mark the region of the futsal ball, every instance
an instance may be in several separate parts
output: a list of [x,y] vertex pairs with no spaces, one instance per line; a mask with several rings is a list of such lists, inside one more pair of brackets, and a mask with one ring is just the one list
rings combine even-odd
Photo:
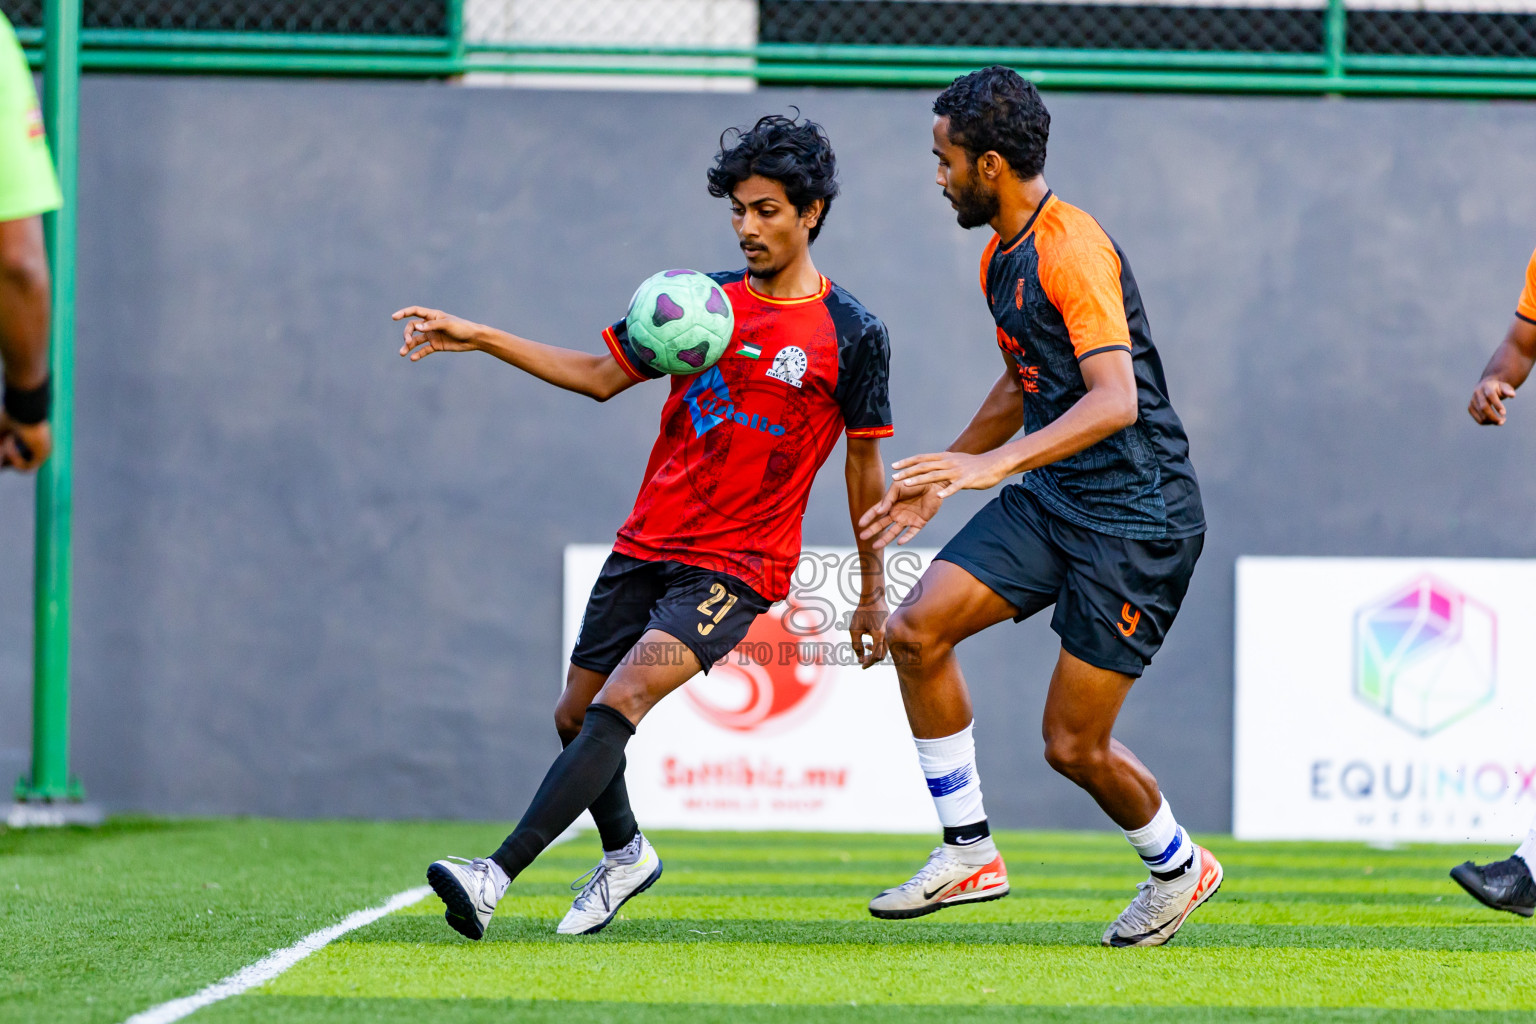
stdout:
[[682,375],[697,373],[714,365],[724,353],[734,330],[734,315],[729,301],[721,288],[708,276],[689,269],[674,269],[658,273],[643,281],[632,298],[627,316],[628,339],[637,357],[653,369],[667,374]]

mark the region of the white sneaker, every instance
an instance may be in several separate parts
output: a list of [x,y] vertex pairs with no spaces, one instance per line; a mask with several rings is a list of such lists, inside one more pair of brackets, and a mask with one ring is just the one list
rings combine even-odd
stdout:
[[1194,855],[1199,861],[1178,878],[1166,882],[1153,878],[1138,884],[1138,895],[1102,936],[1102,945],[1119,947],[1163,945],[1170,940],[1193,911],[1217,892],[1224,878],[1222,866],[1208,851],[1196,844]]
[[947,845],[941,845],[933,851],[924,867],[906,883],[883,892],[870,902],[869,911],[874,917],[884,919],[907,919],[925,915],[956,904],[996,900],[1008,895],[1009,887],[1006,868],[1000,854],[983,866],[965,864],[956,857]]
[[625,902],[646,890],[662,876],[663,864],[653,847],[642,834],[637,834],[640,846],[638,859],[628,865],[611,863],[606,856],[595,867],[578,878],[570,887],[580,892],[557,928],[557,933],[567,935],[585,935],[598,933],[611,922]]
[[455,857],[432,862],[427,871],[428,882],[447,907],[445,918],[448,924],[461,934],[474,941],[483,937],[497,903],[510,883],[503,871],[487,859],[479,858],[471,860]]

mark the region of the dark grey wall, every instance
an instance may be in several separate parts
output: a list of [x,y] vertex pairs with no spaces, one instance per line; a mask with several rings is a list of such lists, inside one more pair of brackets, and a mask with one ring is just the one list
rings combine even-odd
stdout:
[[[642,387],[605,406],[539,386],[481,356],[436,356],[415,367],[398,360],[390,310],[418,301],[592,351],[638,279],[664,265],[736,266],[725,210],[703,192],[703,171],[721,127],[795,103],[830,129],[846,185],[815,252],[820,266],[888,320],[894,339],[895,456],[947,443],[1001,366],[974,277],[983,234],[961,232],[931,183],[926,92],[779,90],[732,96],[467,90],[434,85],[96,77],[86,81],[82,186],[75,641],[75,765],[95,797],[113,807],[179,812],[504,818],[517,814],[556,748],[548,713],[559,673],[560,547],[610,538],[636,490],[663,391]],[[1054,95],[1050,181],[1065,198],[1092,211],[1130,254],[1192,443],[1212,528],[1204,558],[1169,644],[1130,700],[1121,727],[1191,825],[1223,829],[1229,822],[1232,561],[1239,553],[1534,555],[1536,419],[1519,405],[1505,431],[1476,430],[1463,413],[1468,388],[1508,322],[1536,231],[1536,105]],[[981,754],[992,817],[1010,826],[1101,827],[1096,807],[1043,766],[1037,723],[1055,641],[1043,619],[973,639],[961,651],[983,717]],[[26,744],[28,486],[0,479],[0,769],[20,769]],[[845,544],[849,535],[837,472],[815,489],[804,532],[810,543]],[[984,499],[970,494],[948,506],[927,542],[944,541]]]

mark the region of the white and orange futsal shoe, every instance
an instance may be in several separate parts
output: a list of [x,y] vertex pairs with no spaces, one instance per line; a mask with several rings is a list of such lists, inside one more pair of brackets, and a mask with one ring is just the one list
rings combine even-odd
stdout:
[[1138,895],[1102,936],[1102,945],[1118,947],[1162,945],[1170,941],[1191,913],[1217,892],[1224,878],[1222,866],[1208,850],[1196,845],[1194,852],[1195,863],[1177,877],[1166,881],[1153,876],[1138,885]]
[[886,890],[869,902],[869,911],[874,917],[884,919],[908,919],[932,913],[949,906],[1000,899],[1009,893],[1009,885],[1006,868],[1000,854],[983,866],[962,863],[946,844],[934,849],[924,867],[908,881],[897,887]]

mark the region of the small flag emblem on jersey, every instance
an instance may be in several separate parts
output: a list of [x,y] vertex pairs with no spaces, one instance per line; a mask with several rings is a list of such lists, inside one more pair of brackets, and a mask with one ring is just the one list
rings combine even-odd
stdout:
[[760,358],[762,349],[760,345],[749,342],[743,342],[736,354],[755,360]]

